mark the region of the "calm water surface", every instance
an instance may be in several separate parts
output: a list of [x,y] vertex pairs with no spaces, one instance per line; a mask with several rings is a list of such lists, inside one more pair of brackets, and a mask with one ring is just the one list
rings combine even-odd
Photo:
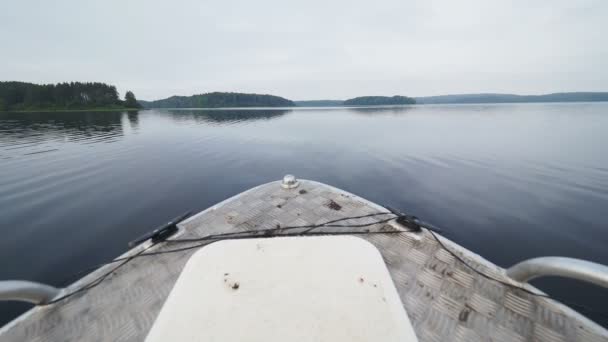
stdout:
[[[401,208],[444,228],[448,237],[504,267],[526,258],[549,255],[571,256],[608,264],[608,103],[578,104],[453,105],[355,109],[152,110],[135,113],[0,113],[0,279],[26,279],[59,285],[76,271],[115,257],[127,249],[127,242],[161,223],[188,210],[201,210],[250,187],[281,178],[286,173],[331,184],[376,202]],[[602,311],[608,304],[608,291],[573,281],[545,280],[534,283],[561,300],[577,302]],[[0,325],[29,307],[23,304],[0,302]],[[607,324],[605,316],[590,314],[597,321]]]

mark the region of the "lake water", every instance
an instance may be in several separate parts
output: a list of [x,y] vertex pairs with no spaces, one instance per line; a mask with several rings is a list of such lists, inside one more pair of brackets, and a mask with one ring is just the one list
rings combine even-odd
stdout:
[[[25,279],[60,285],[72,273],[115,257],[126,250],[128,241],[187,210],[199,211],[255,185],[279,179],[286,173],[331,184],[381,204],[403,209],[443,228],[448,237],[503,267],[530,257],[552,255],[575,257],[608,264],[608,103],[579,103],[575,104],[519,104],[418,106],[386,108],[343,108],[231,110],[149,110],[136,113],[116,112],[84,113],[0,113],[0,279]],[[600,312],[608,305],[608,291],[574,281],[548,279],[533,283],[559,299],[580,303]],[[24,304],[0,302],[0,325],[28,307]],[[607,326],[606,316],[596,313],[587,315]]]

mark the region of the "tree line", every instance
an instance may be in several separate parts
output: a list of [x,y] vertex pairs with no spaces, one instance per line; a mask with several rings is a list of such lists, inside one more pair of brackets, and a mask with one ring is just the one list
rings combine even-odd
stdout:
[[278,96],[268,95],[239,93],[217,92],[203,94],[190,96],[173,96],[165,99],[148,102],[144,101],[140,101],[146,108],[208,108],[231,107],[290,107],[295,106],[294,102]]
[[75,82],[52,84],[37,84],[9,81],[11,82],[0,82],[0,111],[19,110],[89,109],[116,108],[116,109],[129,108],[141,108],[132,91],[127,91],[124,100],[120,99],[119,94],[115,86],[97,82],[86,82],[88,83]]

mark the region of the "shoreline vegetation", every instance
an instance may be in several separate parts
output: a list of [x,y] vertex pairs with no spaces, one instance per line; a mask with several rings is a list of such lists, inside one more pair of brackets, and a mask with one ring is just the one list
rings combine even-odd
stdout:
[[132,91],[127,91],[122,101],[115,86],[97,82],[89,82],[85,83],[77,82],[50,84],[38,84],[10,81],[8,82],[0,82],[0,112],[29,112],[52,111],[101,111],[134,110],[142,108]]
[[244,107],[292,107],[296,106],[293,101],[277,96],[265,94],[253,94],[225,92],[214,92],[189,96],[174,96],[164,99],[153,101],[138,101],[145,108],[221,108]]
[[391,97],[381,96],[368,96],[352,98],[345,101],[339,100],[335,100],[303,101],[295,102],[282,97],[265,94],[232,93],[228,92],[213,92],[198,95],[186,96],[174,96],[164,99],[153,101],[138,101],[145,108],[223,108],[246,107],[279,107],[314,106],[320,107],[341,106],[362,106],[385,105],[400,105],[415,104],[416,102],[414,98],[396,95]]
[[[523,95],[491,93],[469,94],[446,95],[419,97],[412,98],[403,96],[394,96],[390,97],[378,96],[372,96],[358,97],[346,100],[316,100],[294,101],[297,106],[306,107],[332,107],[356,105],[358,106],[375,105],[390,105],[413,104],[425,105],[426,104],[478,104],[521,103],[548,103],[571,102],[604,102],[608,101],[608,92],[565,92],[563,93],[554,93],[538,95]],[[415,103],[394,103],[397,102],[407,102],[413,100]]]
[[214,92],[188,96],[173,96],[163,99],[152,101],[137,100],[133,92],[127,91],[122,101],[115,86],[97,82],[82,83],[78,82],[51,84],[37,84],[12,81],[0,82],[0,112],[53,112],[57,111],[80,112],[130,111],[145,108],[165,108],[169,109],[192,108],[235,108],[258,107],[317,107],[409,105],[418,104],[476,104],[509,103],[568,102],[587,102],[608,101],[608,92],[571,92],[536,95],[523,95],[492,93],[447,95],[419,97],[396,96],[365,96],[342,100],[317,100],[293,101],[276,95],[226,92]]

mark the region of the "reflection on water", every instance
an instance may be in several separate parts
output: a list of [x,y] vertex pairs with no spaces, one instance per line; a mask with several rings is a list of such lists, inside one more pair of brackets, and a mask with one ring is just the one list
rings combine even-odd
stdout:
[[139,122],[138,123],[139,117],[139,111],[129,111],[128,113],[127,111],[127,116],[131,129],[136,130],[137,130]]
[[[286,173],[331,184],[379,203],[407,210],[444,228],[450,238],[504,267],[534,256],[559,255],[582,258],[608,264],[608,226],[603,215],[608,205],[608,134],[608,103],[576,104],[441,105],[371,108],[334,108],[230,110],[148,110],[137,112],[61,113],[0,113],[0,275],[0,279],[27,279],[59,285],[69,274],[124,253],[128,241],[187,210],[198,211],[256,185],[281,178]],[[553,295],[602,310],[608,303],[607,291],[570,281],[537,281],[534,283]],[[0,322],[8,320],[28,305],[0,302]],[[605,324],[600,315],[591,316]]]
[[275,119],[288,113],[292,110],[270,109],[244,110],[236,110],[232,109],[226,110],[221,109],[199,110],[169,110],[164,111],[173,117],[175,120],[186,121],[192,120],[201,123],[220,123],[225,124],[242,122],[242,121],[265,120]]
[[384,107],[349,107],[348,109],[352,112],[357,114],[374,115],[401,115],[413,110],[416,107],[410,106],[388,106]]
[[0,158],[8,158],[25,155],[48,152],[58,150],[54,148],[47,148],[55,143],[62,143],[67,141],[87,143],[104,142],[110,142],[120,138],[123,134],[123,118],[127,116],[132,128],[137,126],[138,112],[67,112],[37,113],[0,113]]

